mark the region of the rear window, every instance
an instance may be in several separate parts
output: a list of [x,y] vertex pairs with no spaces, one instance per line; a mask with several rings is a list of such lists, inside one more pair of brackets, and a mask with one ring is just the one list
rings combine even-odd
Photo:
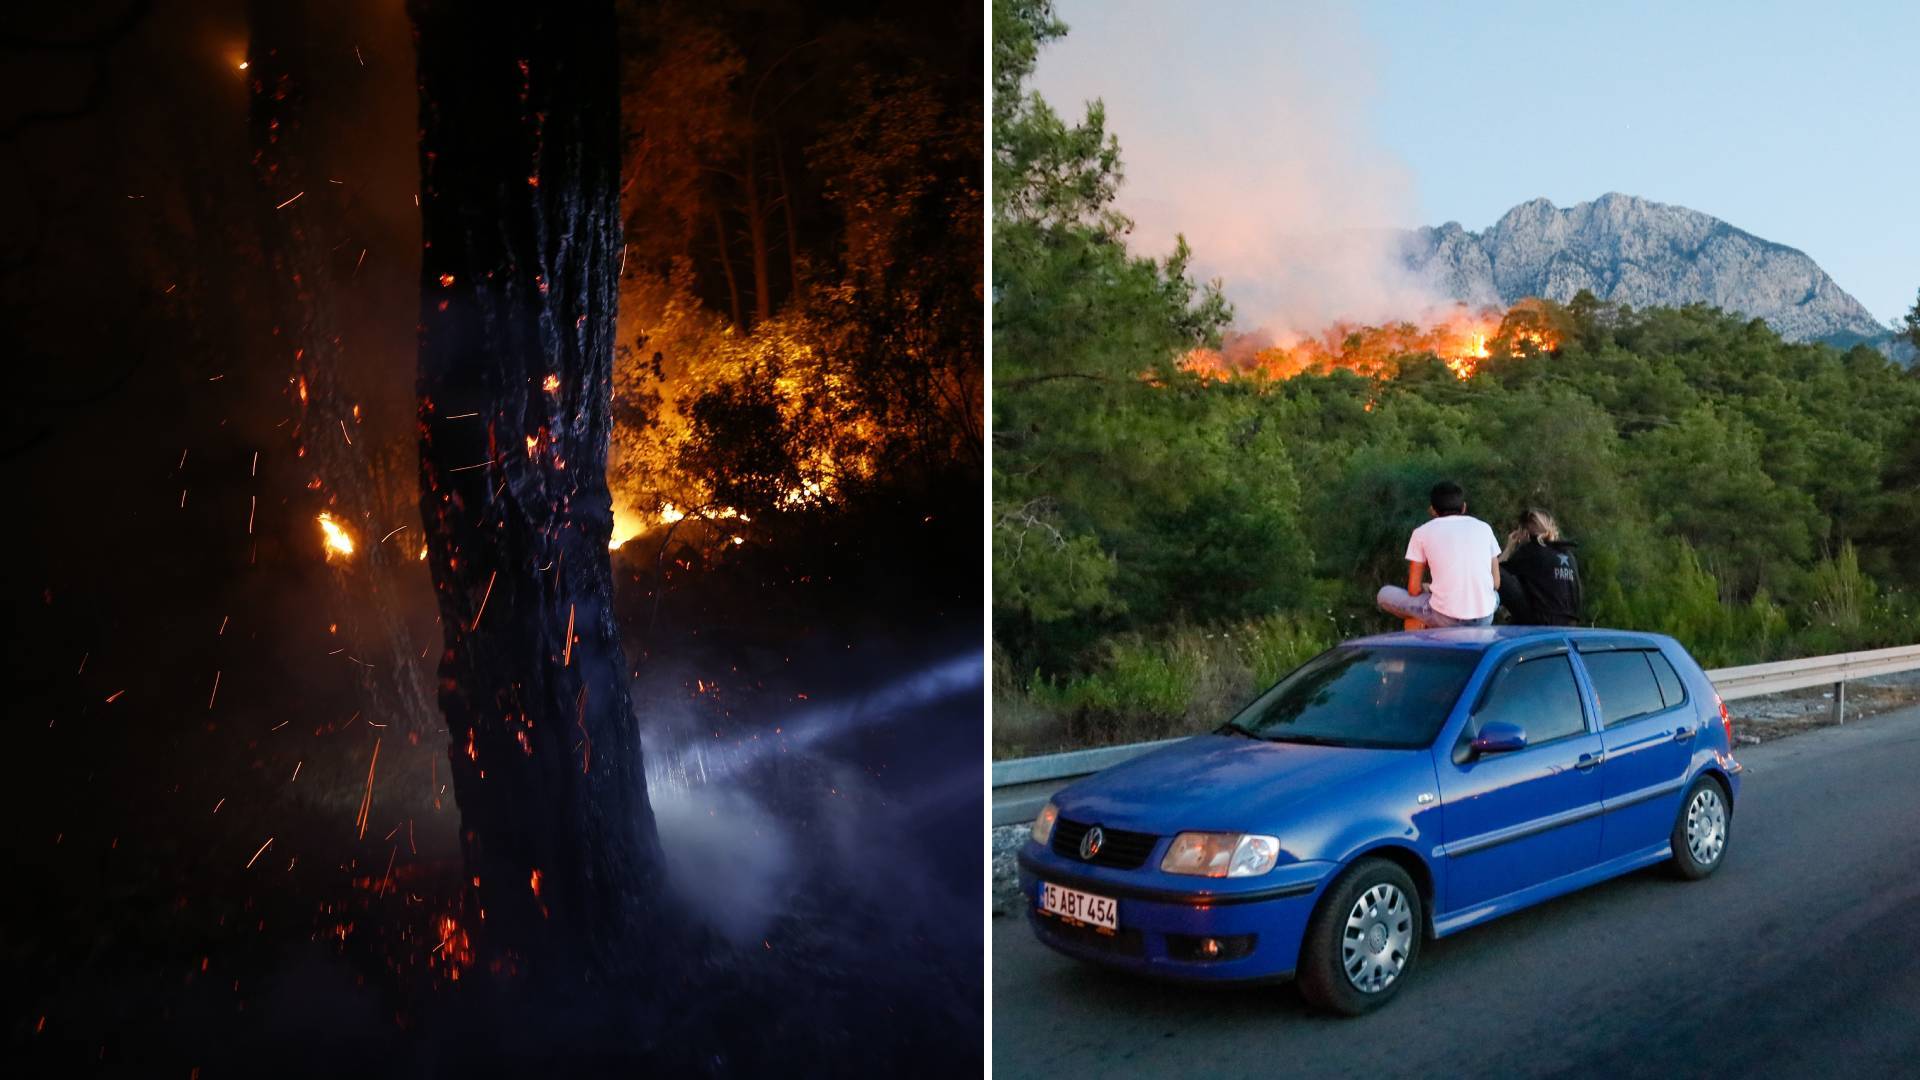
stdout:
[[1227,727],[1272,740],[1387,748],[1429,747],[1480,658],[1478,652],[1454,649],[1344,646],[1325,652],[1294,671],[1230,720]]
[[1682,682],[1670,661],[1661,653],[1656,651],[1646,654],[1653,667],[1666,707],[1674,707],[1686,701],[1686,693]]
[[1666,706],[1648,652],[1623,650],[1609,652],[1583,653],[1581,659],[1591,677],[1603,724],[1609,727],[1642,716],[1661,711]]

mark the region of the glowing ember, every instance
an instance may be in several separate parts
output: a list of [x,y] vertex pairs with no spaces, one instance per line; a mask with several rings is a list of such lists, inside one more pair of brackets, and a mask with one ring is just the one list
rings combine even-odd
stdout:
[[555,374],[549,374],[544,379],[542,385],[543,390],[549,393],[556,393],[560,386],[560,382],[559,377]]
[[325,547],[329,558],[335,553],[350,557],[354,552],[355,546],[352,536],[324,510],[316,517],[323,533]]
[[451,287],[454,283],[456,279],[453,274],[448,273],[439,275],[439,282],[442,287]]

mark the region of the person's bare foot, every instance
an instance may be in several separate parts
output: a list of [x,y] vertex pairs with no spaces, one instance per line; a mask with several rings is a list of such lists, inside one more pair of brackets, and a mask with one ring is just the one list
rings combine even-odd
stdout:
[[1421,630],[1426,628],[1420,620],[1415,618],[1408,617],[1403,620],[1403,628],[1407,631],[1414,631]]

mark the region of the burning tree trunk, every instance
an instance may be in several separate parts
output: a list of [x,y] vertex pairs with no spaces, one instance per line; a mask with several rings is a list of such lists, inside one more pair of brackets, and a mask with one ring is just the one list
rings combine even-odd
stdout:
[[440,687],[469,879],[468,925],[495,956],[523,957],[550,971],[613,975],[634,971],[653,942],[661,862],[628,695],[629,673],[614,624],[608,548],[612,519],[605,474],[621,235],[618,196],[619,138],[616,39],[613,0],[472,6],[450,0],[411,0],[418,49],[424,250],[419,380],[422,507],[445,638]]

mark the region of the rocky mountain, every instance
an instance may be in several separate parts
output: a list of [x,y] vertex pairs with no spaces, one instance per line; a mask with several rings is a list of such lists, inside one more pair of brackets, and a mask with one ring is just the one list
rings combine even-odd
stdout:
[[1826,340],[1845,345],[1864,340],[1883,347],[1889,332],[1861,303],[1842,289],[1805,253],[1752,235],[1705,213],[1610,192],[1596,200],[1562,209],[1542,197],[1514,207],[1483,233],[1472,233],[1455,222],[1406,234],[1406,265],[1444,294],[1474,304],[1509,304],[1530,295],[1564,302],[1584,288],[1605,300],[1640,307],[1704,303],[1764,319],[1789,340]]

